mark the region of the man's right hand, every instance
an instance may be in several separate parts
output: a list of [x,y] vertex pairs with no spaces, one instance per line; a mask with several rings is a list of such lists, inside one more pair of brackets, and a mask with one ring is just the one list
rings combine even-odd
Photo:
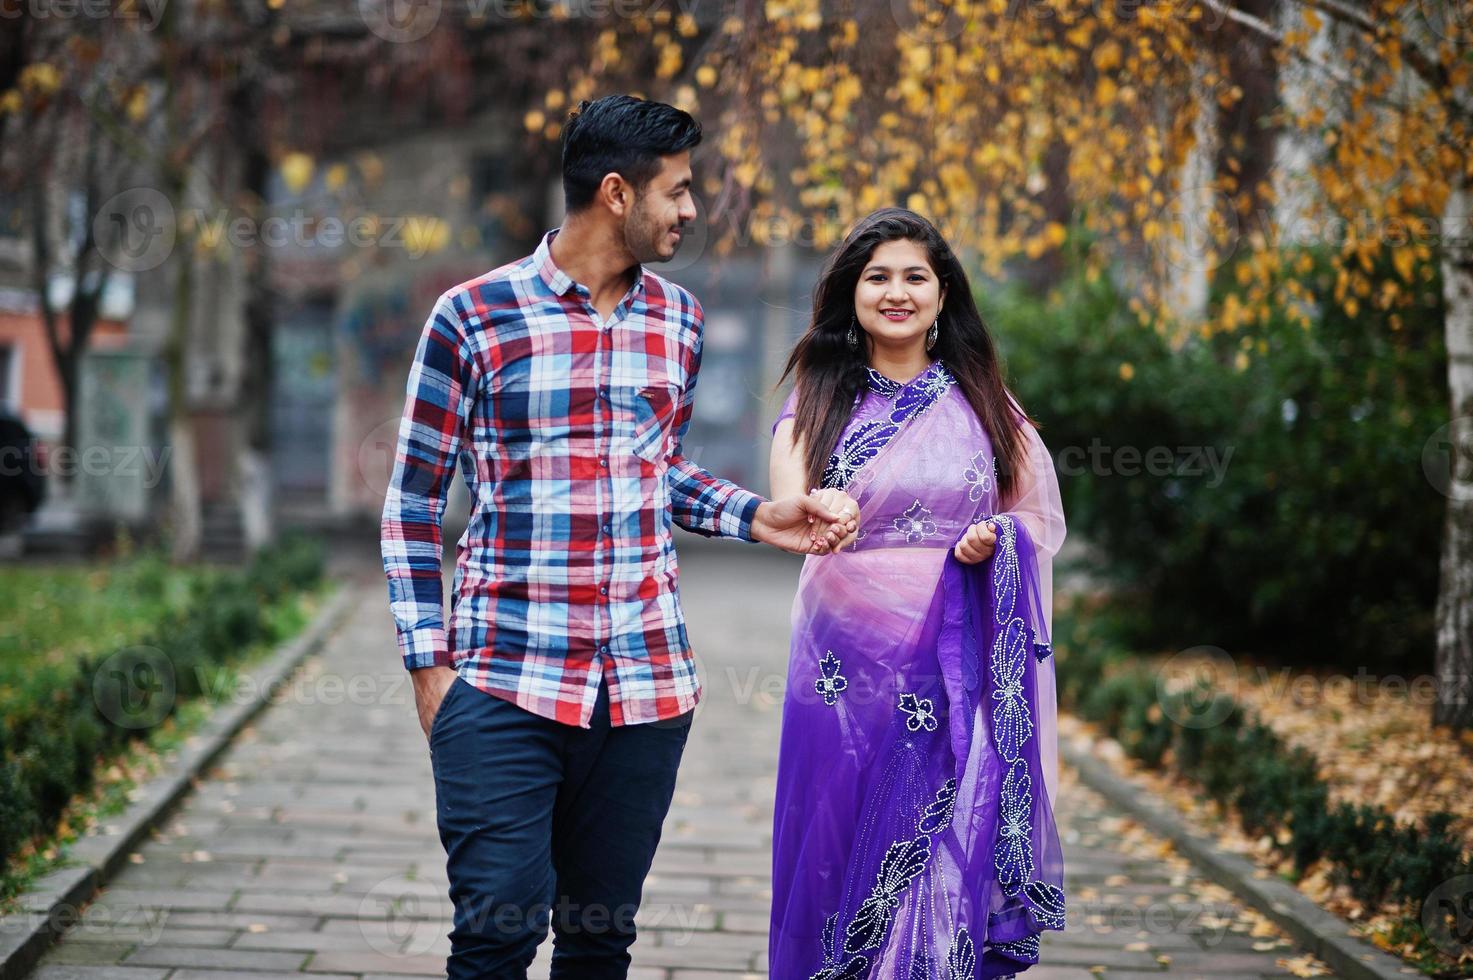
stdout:
[[445,695],[457,675],[457,671],[451,667],[435,666],[416,669],[410,672],[414,690],[419,722],[427,739],[433,722]]

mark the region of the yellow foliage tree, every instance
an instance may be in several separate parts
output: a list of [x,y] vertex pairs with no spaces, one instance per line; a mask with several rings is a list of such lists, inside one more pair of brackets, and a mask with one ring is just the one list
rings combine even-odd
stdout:
[[[1363,308],[1394,312],[1417,302],[1440,262],[1446,310],[1452,457],[1438,609],[1439,723],[1473,728],[1467,680],[1473,673],[1473,253],[1467,228],[1473,139],[1473,0],[1182,0],[1178,3],[1063,0],[746,0],[729,6],[694,42],[653,25],[612,27],[603,34],[599,59],[572,82],[574,98],[605,91],[620,59],[657,47],[655,62],[711,130],[722,160],[703,185],[716,240],[768,243],[785,238],[825,249],[872,208],[900,202],[924,213],[989,276],[1019,257],[1046,262],[1078,227],[1091,275],[1107,267],[1129,280],[1140,319],[1206,335],[1248,331],[1302,295],[1282,239],[1286,227],[1318,229],[1339,244],[1335,298],[1352,318]],[[1238,296],[1214,309],[1190,301],[1220,267],[1237,277]]]

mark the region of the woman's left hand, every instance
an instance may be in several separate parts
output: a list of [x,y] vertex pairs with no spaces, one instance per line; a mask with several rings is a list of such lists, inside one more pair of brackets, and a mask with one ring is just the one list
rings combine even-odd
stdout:
[[990,521],[971,525],[966,533],[954,548],[954,554],[958,561],[967,564],[981,563],[991,557],[995,549],[997,538],[995,525]]
[[[850,529],[846,535],[835,543],[831,543],[831,552],[837,552],[857,539],[860,517],[859,504],[845,491],[833,488],[810,490],[810,496],[815,497],[826,509],[841,516]],[[838,537],[831,528],[830,532],[831,542]]]

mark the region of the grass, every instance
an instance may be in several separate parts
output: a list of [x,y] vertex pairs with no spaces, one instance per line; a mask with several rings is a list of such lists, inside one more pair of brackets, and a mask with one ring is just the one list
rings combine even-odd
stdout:
[[175,567],[156,554],[130,556],[103,566],[61,565],[0,568],[0,686],[39,666],[61,668],[83,656],[104,654],[139,641],[167,614],[184,608],[193,582],[210,573],[207,569]]
[[[34,566],[0,569],[0,704],[4,704],[41,673],[60,684],[84,657],[94,657],[148,640],[160,623],[188,608],[193,587],[223,573],[205,566],[175,567],[156,554],[126,555],[105,566]],[[40,877],[66,864],[69,845],[100,823],[124,811],[138,785],[170,765],[172,753],[210,717],[217,703],[235,691],[234,679],[308,624],[328,590],[321,584],[312,590],[287,592],[261,610],[269,639],[252,644],[226,662],[212,665],[214,683],[203,696],[184,702],[144,737],[95,762],[96,781],[87,792],[74,796],[50,831],[30,844],[0,869],[0,915],[14,909],[16,899]]]

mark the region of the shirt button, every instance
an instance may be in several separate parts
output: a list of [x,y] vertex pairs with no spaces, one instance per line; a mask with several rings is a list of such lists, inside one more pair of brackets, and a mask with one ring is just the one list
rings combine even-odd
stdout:
[[601,653],[605,654],[609,654],[609,646],[606,644],[602,644],[599,649]]
[[607,586],[600,587],[600,594],[606,596],[609,594],[609,590]]
[[602,526],[604,533],[611,533],[612,528],[611,526],[611,522],[605,522]]
[[599,465],[602,467],[607,467],[608,463],[606,458],[599,458]]

